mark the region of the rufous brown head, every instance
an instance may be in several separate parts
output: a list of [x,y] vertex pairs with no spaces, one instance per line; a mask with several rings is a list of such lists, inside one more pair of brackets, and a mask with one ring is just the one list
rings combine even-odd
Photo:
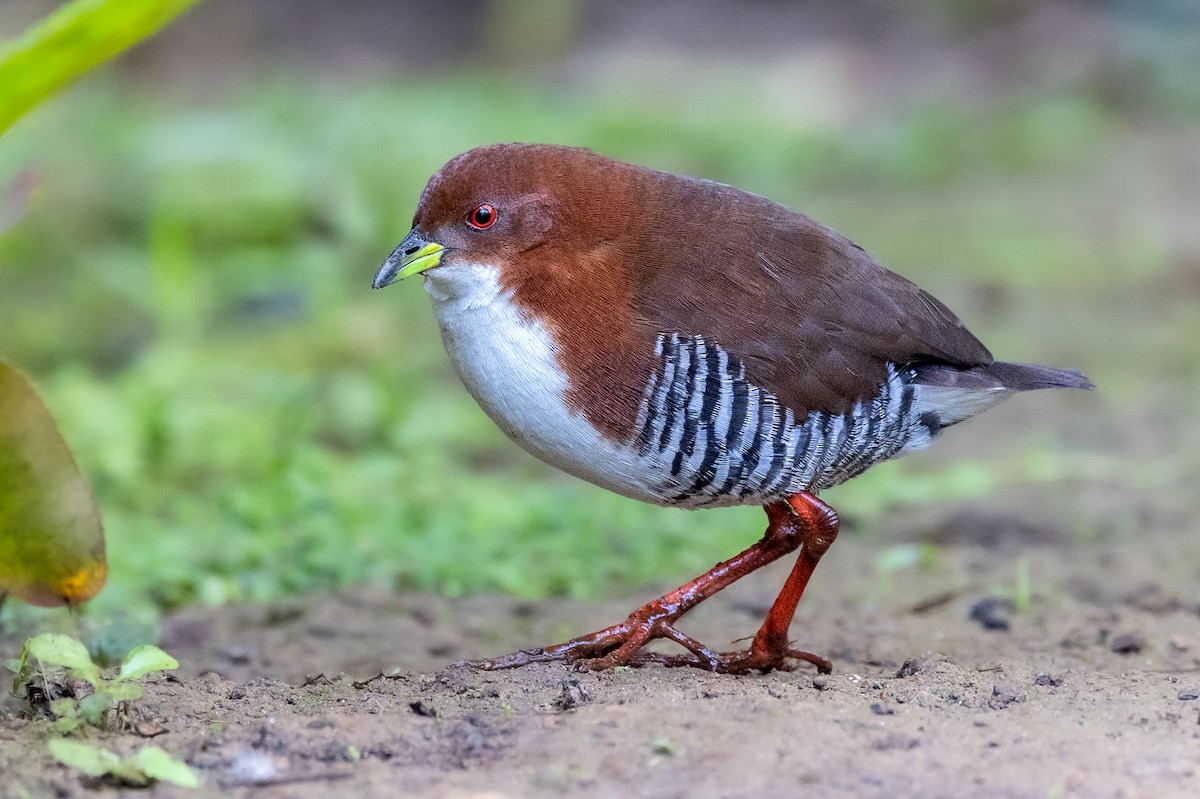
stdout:
[[607,159],[583,149],[538,145],[498,145],[471,150],[451,160],[431,178],[420,197],[411,232],[396,249],[374,279],[376,289],[444,264],[459,262],[496,264],[503,269],[506,283],[511,285],[536,274],[544,278],[565,270],[597,246],[631,233],[629,197],[639,170]]

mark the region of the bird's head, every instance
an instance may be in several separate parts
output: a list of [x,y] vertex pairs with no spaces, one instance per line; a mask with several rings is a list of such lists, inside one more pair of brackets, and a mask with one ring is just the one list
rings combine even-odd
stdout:
[[627,228],[625,216],[634,173],[587,150],[547,145],[508,144],[477,148],[452,159],[430,179],[421,196],[411,230],[378,271],[372,285],[379,289],[411,275],[423,274],[432,279],[484,265],[498,269],[509,287],[531,279],[553,282],[556,272],[579,271],[580,256],[614,240],[617,232]]

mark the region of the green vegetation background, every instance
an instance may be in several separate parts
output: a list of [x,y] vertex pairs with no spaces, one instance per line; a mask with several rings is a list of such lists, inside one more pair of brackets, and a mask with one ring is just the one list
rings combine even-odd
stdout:
[[[1098,381],[1107,403],[1138,409],[1154,387],[1156,407],[1183,408],[1198,386],[1196,296],[1172,289],[1181,256],[1156,208],[1119,196],[1137,182],[1137,158],[1153,158],[1155,142],[1197,130],[1197,104],[1168,86],[1132,105],[1092,82],[1026,87],[976,103],[923,103],[863,124],[818,126],[796,119],[784,102],[741,90],[736,80],[675,97],[559,85],[549,79],[395,75],[346,83],[288,74],[259,77],[210,100],[180,99],[109,72],[94,76],[29,116],[0,145],[0,184],[32,185],[27,208],[13,192],[0,217],[0,351],[30,370],[94,486],[106,520],[112,574],[98,608],[174,608],[186,603],[254,600],[363,583],[449,592],[508,591],[527,596],[596,596],[684,578],[753,541],[763,525],[757,508],[693,513],[642,506],[558,474],[510,445],[466,395],[448,367],[419,281],[372,293],[368,284],[379,263],[407,231],[417,196],[427,177],[452,155],[474,145],[509,139],[586,145],[614,157],[727,182],[789,204],[839,229],[946,301],[1003,358],[1081,367]],[[830,494],[860,531],[883,532],[884,512],[907,503],[980,494],[1005,481],[1162,473],[1154,457],[1122,463],[1086,442],[1069,447],[1035,424],[1011,431],[1012,457],[964,459],[945,469],[920,456],[881,467]]]

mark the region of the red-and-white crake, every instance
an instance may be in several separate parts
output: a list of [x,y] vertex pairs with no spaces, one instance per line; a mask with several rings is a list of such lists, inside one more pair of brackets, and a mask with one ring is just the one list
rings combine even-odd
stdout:
[[[925,447],[941,430],[986,410],[1016,392],[1045,388],[1091,388],[1091,382],[1077,371],[997,361],[942,302],[884,267],[840,234],[771,201],[717,183],[653,171],[566,146],[508,144],[477,148],[454,158],[432,177],[420,198],[411,231],[374,277],[376,289],[413,274],[423,275],[450,361],[469,392],[507,435],[534,456],[584,480],[644,502],[692,509],[755,503],[764,506],[769,522],[763,538],[732,559],[641,608],[617,625],[561,644],[473,663],[484,669],[562,660],[590,670],[654,662],[728,672],[790,668],[797,659],[829,671],[827,659],[791,647],[787,633],[798,602],[816,565],[838,534],[838,516],[815,495],[889,458]],[[677,629],[678,617],[734,581],[799,548],[798,560],[748,650],[717,653]],[[640,651],[656,637],[676,641],[686,653],[671,656]]]

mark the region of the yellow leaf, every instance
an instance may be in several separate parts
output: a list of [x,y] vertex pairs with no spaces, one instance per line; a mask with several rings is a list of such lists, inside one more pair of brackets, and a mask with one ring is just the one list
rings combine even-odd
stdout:
[[98,510],[88,484],[82,477],[49,412],[23,375],[0,360],[0,592],[6,592],[33,604],[46,606],[82,604],[97,594],[104,584],[107,574],[103,532]]

